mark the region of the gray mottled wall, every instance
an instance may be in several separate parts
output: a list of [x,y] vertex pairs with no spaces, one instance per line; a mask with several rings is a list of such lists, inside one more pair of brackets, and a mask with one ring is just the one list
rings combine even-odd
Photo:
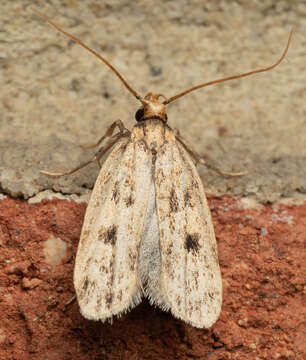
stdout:
[[221,169],[235,171],[246,170],[250,173],[241,179],[224,179],[200,166],[199,171],[208,191],[216,193],[229,193],[255,196],[262,201],[275,200],[282,196],[295,196],[306,192],[306,100],[306,1],[201,1],[197,0],[185,1],[79,1],[69,0],[33,1],[27,0],[1,1],[0,6],[0,187],[4,193],[28,198],[47,188],[66,193],[82,193],[93,185],[98,169],[93,165],[68,178],[49,179],[39,173],[39,169],[60,170],[71,168],[91,156],[78,146],[96,140],[113,120],[120,119],[129,127],[133,126],[135,112],[139,105],[110,70],[92,55],[41,20],[31,9],[36,8],[51,18],[59,25],[105,56],[139,93],[161,92],[168,97],[199,83],[269,65],[276,61],[284,49],[291,26],[296,30],[288,55],[281,65],[273,71],[199,90],[168,106],[169,125],[177,128],[199,153],[209,155]]

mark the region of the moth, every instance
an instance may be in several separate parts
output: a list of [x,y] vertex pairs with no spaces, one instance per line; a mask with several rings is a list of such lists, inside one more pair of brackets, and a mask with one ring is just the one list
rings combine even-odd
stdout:
[[143,97],[130,87],[118,71],[104,58],[72,35],[64,31],[42,14],[38,13],[43,19],[96,56],[110,68],[135,98],[141,103],[135,115],[137,123],[130,132],[120,120],[113,123],[94,146],[99,146],[107,139],[106,145],[102,146],[91,160],[68,172],[56,173],[42,171],[45,175],[56,176],[69,175],[90,163],[96,161],[100,164],[102,156],[110,152],[102,165],[91,196],[87,209],[76,256],[74,272],[74,284],[80,311],[85,318],[95,320],[111,320],[114,315],[121,315],[138,304],[143,297],[149,298],[150,303],[170,312],[176,317],[197,328],[209,328],[215,323],[220,314],[222,302],[222,281],[217,252],[217,247],[213,225],[202,182],[196,169],[196,163],[204,164],[226,176],[240,176],[244,173],[225,173],[208,164],[187,145],[178,132],[170,127],[167,122],[166,105],[197,89],[210,85],[270,70],[277,66],[286,55],[292,35],[291,30],[286,47],[280,59],[271,66],[257,70],[201,84],[169,98],[161,94],[149,93]]

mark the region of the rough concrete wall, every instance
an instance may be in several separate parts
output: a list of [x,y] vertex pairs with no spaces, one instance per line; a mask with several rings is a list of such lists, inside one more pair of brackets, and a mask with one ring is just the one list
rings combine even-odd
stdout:
[[79,144],[94,142],[111,122],[120,119],[129,127],[133,126],[135,112],[139,105],[109,69],[91,54],[53,29],[32,12],[30,8],[37,8],[109,59],[139,93],[161,92],[169,97],[199,83],[270,65],[278,59],[284,49],[291,27],[295,28],[294,38],[287,57],[279,67],[270,72],[197,91],[168,106],[169,125],[177,128],[199,153],[207,155],[223,170],[249,171],[249,175],[238,179],[223,179],[203,168],[199,169],[208,190],[217,193],[231,192],[235,194],[252,195],[264,201],[272,201],[284,196],[292,196],[295,192],[306,193],[305,161],[306,151],[305,113],[306,109],[305,96],[305,5],[304,1],[110,1],[68,1],[36,2],[24,1],[1,2],[1,72],[0,185],[4,191],[14,196],[19,195],[28,198],[47,188],[68,193],[82,193],[93,185],[98,169],[94,166],[66,179],[51,180],[39,174],[39,169],[67,169],[90,156],[79,148]]
[[[0,199],[0,358],[7,359],[169,359],[303,359],[305,355],[302,321],[302,293],[305,276],[303,272],[303,244],[305,240],[306,144],[305,62],[306,28],[306,1],[198,1],[84,1],[69,0],[33,1],[27,0],[3,1],[0,6],[0,190],[9,197]],[[65,302],[73,295],[72,276],[73,262],[85,209],[82,199],[88,198],[98,172],[95,164],[69,177],[52,179],[40,174],[39,169],[67,170],[92,156],[92,151],[84,152],[79,145],[96,141],[114,120],[121,119],[130,129],[134,123],[134,115],[139,105],[110,70],[82,48],[54,30],[32,12],[35,7],[107,58],[139,93],[160,92],[169,97],[199,83],[273,64],[283,52],[292,25],[296,31],[286,59],[273,71],[203,89],[188,95],[168,106],[169,125],[178,129],[200,154],[208,155],[219,168],[230,171],[249,171],[247,176],[227,180],[200,166],[199,171],[208,193],[216,230],[224,283],[224,304],[220,320],[208,331],[196,330],[151,307],[145,303],[112,325],[88,322],[82,318],[75,303],[65,308]],[[43,190],[72,195],[72,200],[38,200],[53,196]],[[283,198],[290,199],[290,205],[276,205]]]

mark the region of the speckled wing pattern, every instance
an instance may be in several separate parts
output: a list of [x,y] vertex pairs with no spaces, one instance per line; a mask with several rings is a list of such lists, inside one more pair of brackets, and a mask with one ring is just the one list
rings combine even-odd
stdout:
[[169,142],[164,145],[157,155],[155,166],[155,181],[156,203],[159,230],[161,259],[160,270],[159,288],[158,295],[154,295],[156,302],[165,309],[170,309],[173,315],[199,328],[208,328],[217,320],[221,309],[222,299],[222,281],[218,262],[217,249],[213,226],[202,183],[194,164],[189,155],[180,143]]
[[140,302],[142,293],[138,276],[138,251],[144,219],[149,196],[152,179],[152,167],[151,154],[142,142],[132,141],[129,136],[121,139],[114,147],[103,165],[95,185],[86,213],[75,263],[74,282],[78,301],[82,315],[89,319],[103,321],[128,310]]

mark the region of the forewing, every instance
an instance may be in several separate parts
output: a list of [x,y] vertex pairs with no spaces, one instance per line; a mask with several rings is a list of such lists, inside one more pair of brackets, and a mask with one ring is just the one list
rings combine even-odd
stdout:
[[141,142],[134,142],[127,138],[123,138],[114,148],[104,163],[96,182],[87,209],[75,263],[74,278],[74,283],[81,312],[87,319],[104,320],[125,311],[134,306],[141,300],[141,291],[139,287],[137,255],[140,241],[144,215],[146,212],[152,175],[152,164],[150,155]]
[[170,309],[174,316],[180,318],[196,327],[209,328],[217,319],[221,310],[222,298],[222,281],[218,262],[216,242],[210,213],[202,184],[194,164],[190,157],[181,144],[169,142],[158,152],[155,167],[155,180],[156,202],[160,240],[161,266],[159,299],[163,299],[162,306]]

